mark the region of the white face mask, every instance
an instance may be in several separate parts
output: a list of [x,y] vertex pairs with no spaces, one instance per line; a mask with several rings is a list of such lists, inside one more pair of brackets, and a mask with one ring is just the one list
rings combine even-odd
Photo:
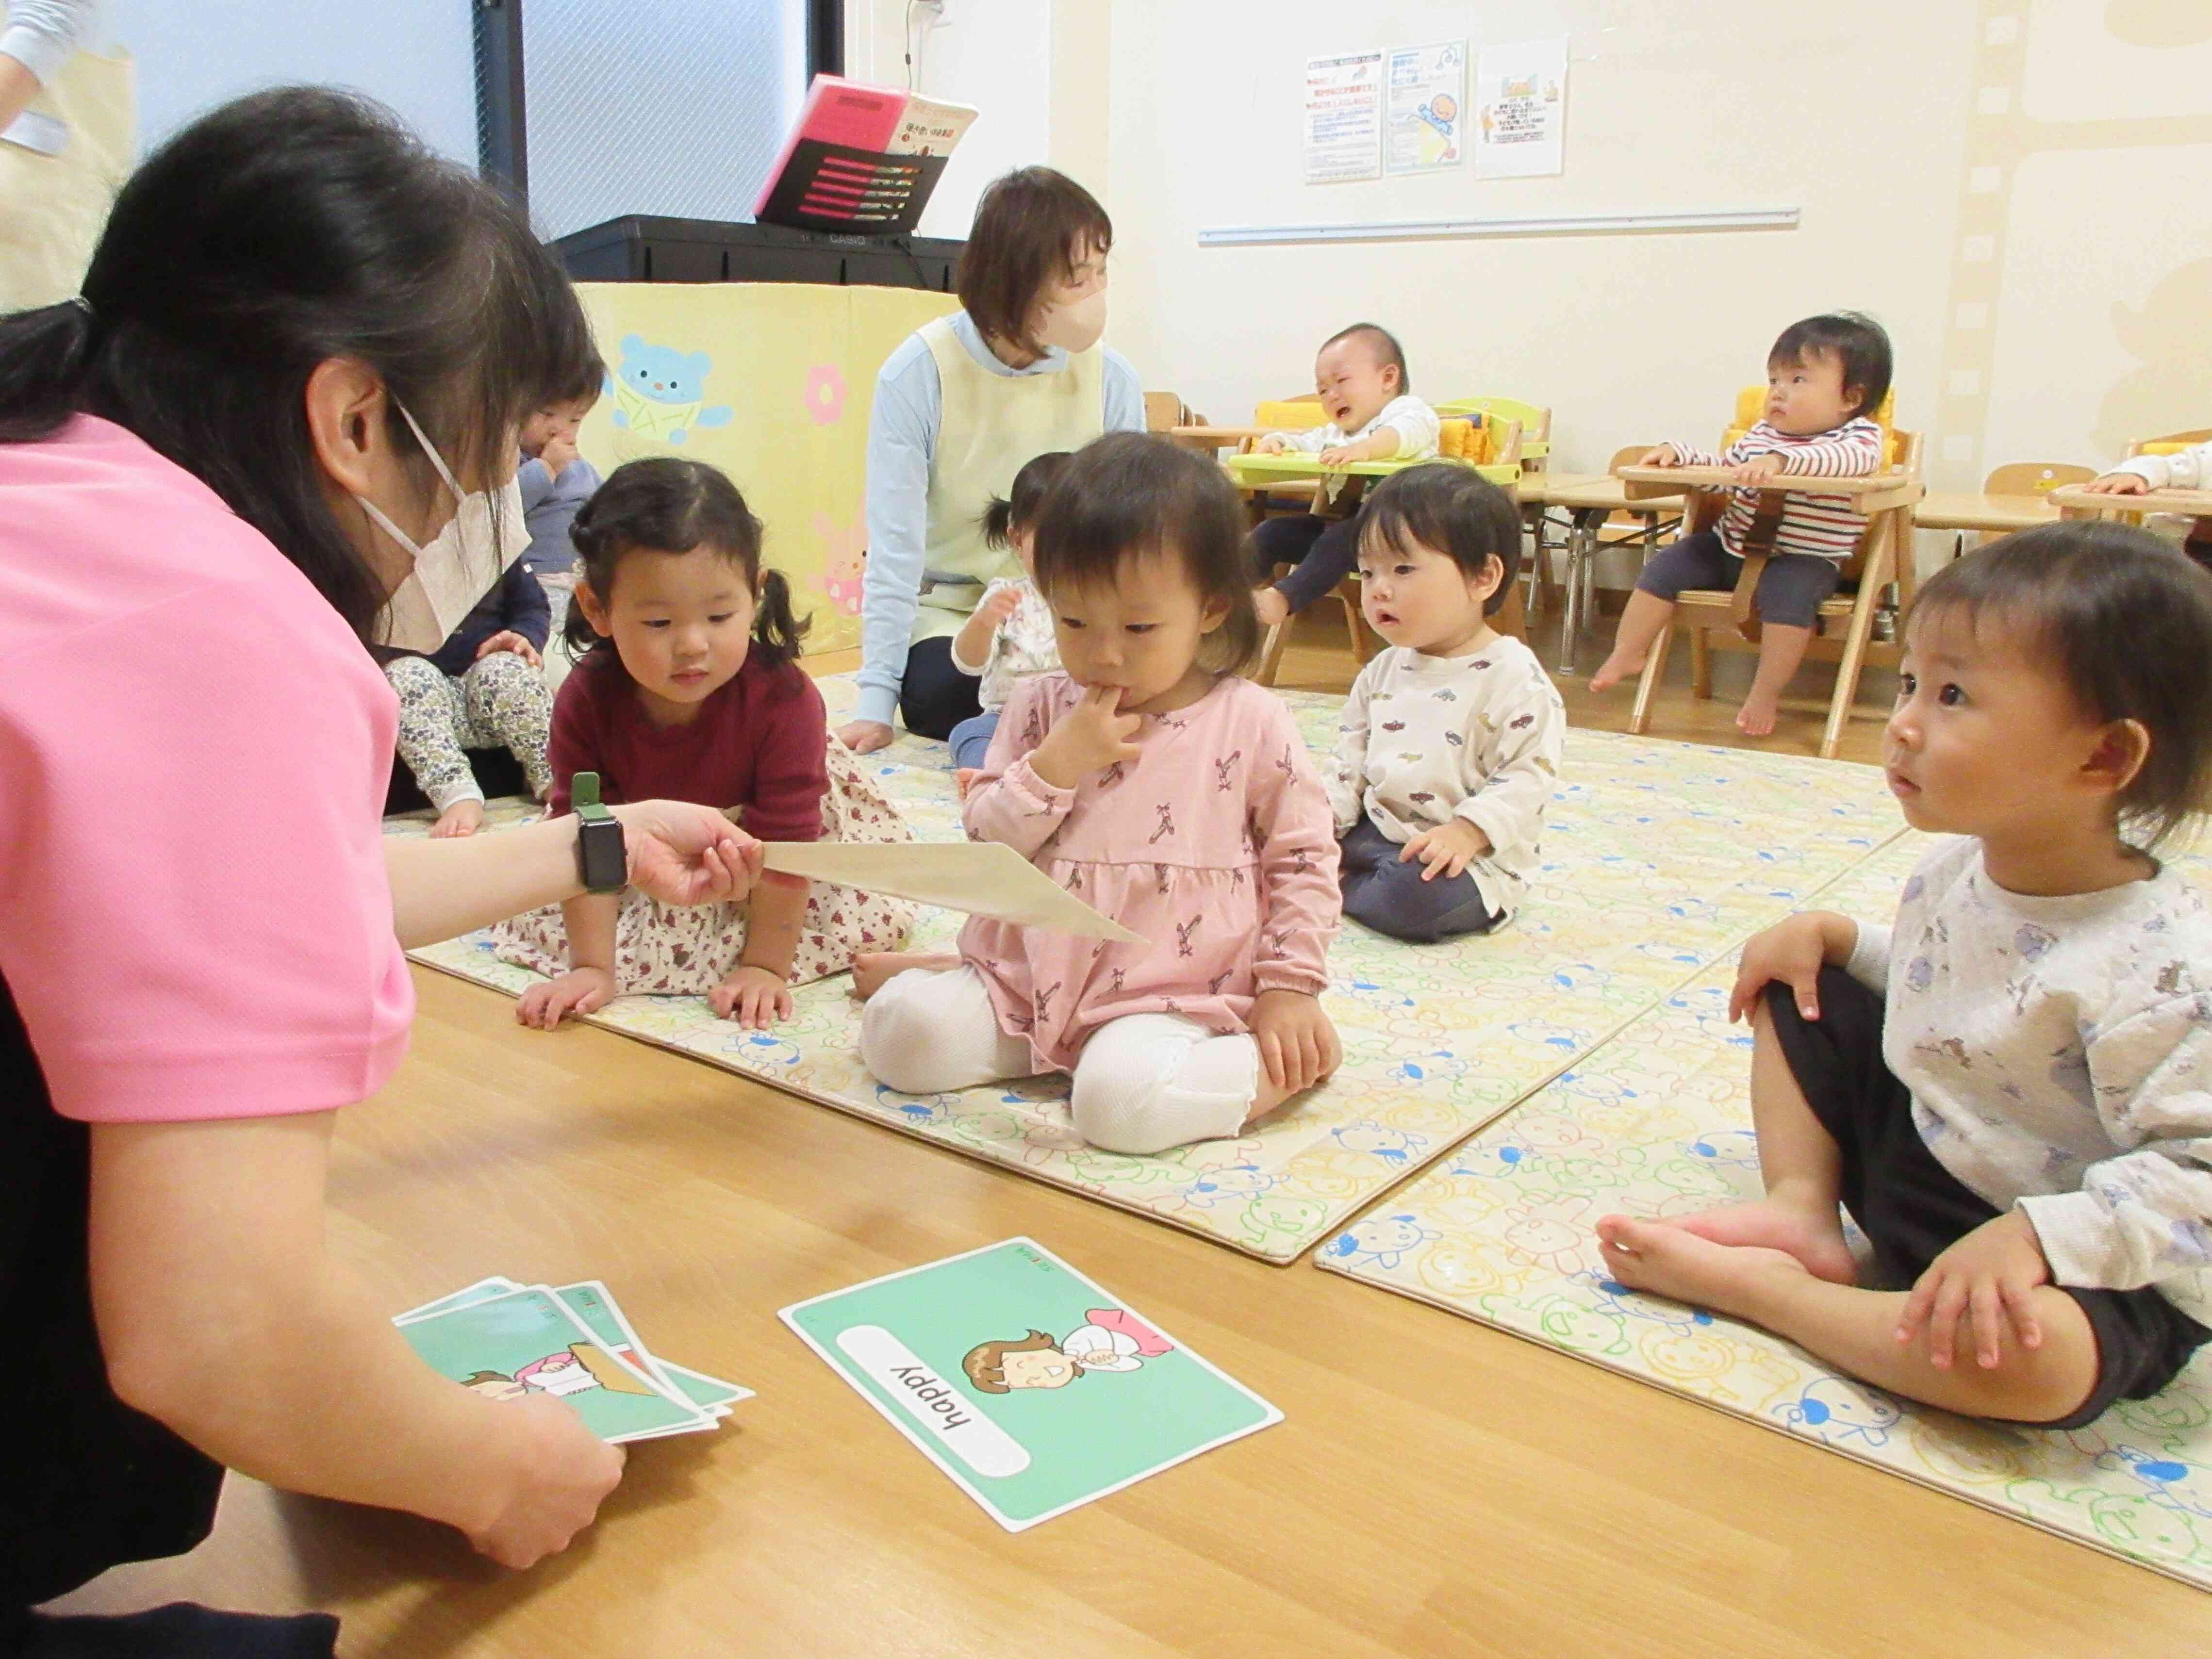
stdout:
[[459,505],[453,520],[426,545],[418,544],[368,497],[356,495],[365,513],[397,544],[414,555],[413,567],[388,600],[379,642],[392,648],[428,653],[437,650],[529,544],[518,478],[498,490],[466,493],[408,410],[399,410]]
[[1081,353],[1097,344],[1103,334],[1107,314],[1107,295],[1103,284],[1088,295],[1063,305],[1048,305],[1036,337],[1044,343],[1073,353]]

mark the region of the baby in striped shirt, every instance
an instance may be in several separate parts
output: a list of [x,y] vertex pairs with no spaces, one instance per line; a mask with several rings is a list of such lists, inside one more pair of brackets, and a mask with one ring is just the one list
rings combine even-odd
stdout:
[[[1849,495],[1774,493],[1746,487],[1733,490],[1717,526],[1670,543],[1648,562],[1624,612],[1613,651],[1589,684],[1599,692],[1641,671],[1651,646],[1670,624],[1677,596],[1686,589],[1731,590],[1742,571],[1745,554],[1764,541],[1759,512],[1778,513],[1755,599],[1762,625],[1757,674],[1735,722],[1747,736],[1767,736],[1775,728],[1780,696],[1805,655],[1822,603],[1834,592],[1866,521]],[[1868,413],[1881,405],[1892,380],[1892,347],[1882,328],[1863,315],[1844,313],[1811,317],[1784,330],[1769,355],[1765,417],[1720,455],[1683,442],[1664,443],[1642,458],[1645,466],[1727,465],[1745,486],[1780,476],[1856,477],[1875,474],[1885,463],[1882,434]]]

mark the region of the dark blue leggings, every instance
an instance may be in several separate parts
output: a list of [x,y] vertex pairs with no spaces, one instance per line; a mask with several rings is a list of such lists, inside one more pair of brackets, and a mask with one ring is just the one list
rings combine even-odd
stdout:
[[1491,932],[1501,919],[1485,904],[1470,874],[1423,881],[1423,865],[1418,860],[1401,862],[1403,845],[1389,839],[1364,815],[1341,841],[1340,869],[1344,914],[1379,932],[1413,943],[1435,943],[1451,937]]

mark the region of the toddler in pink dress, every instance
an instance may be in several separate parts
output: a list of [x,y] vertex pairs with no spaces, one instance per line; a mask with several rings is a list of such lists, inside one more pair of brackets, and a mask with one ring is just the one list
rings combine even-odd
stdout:
[[1243,511],[1219,471],[1164,440],[1116,434],[1079,451],[1046,499],[1036,535],[1037,583],[1054,608],[1064,670],[1018,684],[963,814],[969,837],[1013,845],[1077,896],[1146,937],[1145,945],[1108,943],[975,918],[961,933],[957,958],[861,957],[855,981],[872,994],[863,1020],[862,1058],[878,1079],[897,1092],[924,1096],[1055,1070],[1073,1073],[1071,1109],[1079,1133],[1107,1150],[1146,1154],[1197,1139],[1230,1136],[1334,1071],[1341,1049],[1318,1000],[1340,907],[1334,819],[1324,787],[1285,705],[1233,672],[1249,659],[1260,632],[1241,562]]

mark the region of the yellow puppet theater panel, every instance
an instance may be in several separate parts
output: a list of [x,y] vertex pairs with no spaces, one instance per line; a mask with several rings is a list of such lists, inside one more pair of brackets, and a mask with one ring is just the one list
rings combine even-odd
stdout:
[[913,329],[957,307],[953,296],[924,290],[823,285],[599,283],[579,286],[610,374],[606,391],[582,428],[580,451],[603,474],[628,460],[669,453],[717,465],[732,477],[765,527],[765,562],[787,576],[799,615],[811,619],[810,653],[857,646],[864,532],[865,450],[875,376],[889,355]]

